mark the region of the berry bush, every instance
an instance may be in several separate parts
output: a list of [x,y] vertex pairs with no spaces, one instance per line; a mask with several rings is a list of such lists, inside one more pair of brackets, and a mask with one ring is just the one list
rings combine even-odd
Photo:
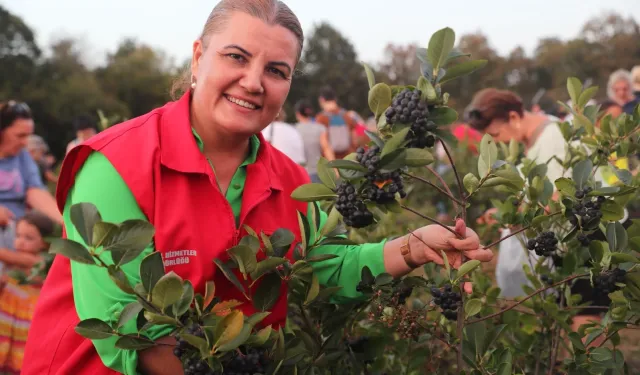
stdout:
[[[120,267],[135,258],[152,240],[154,228],[145,222],[104,223],[93,205],[84,202],[72,207],[72,220],[89,247],[64,239],[54,240],[50,252],[105,269],[118,287],[137,298],[110,321],[82,320],[75,329],[79,334],[95,340],[118,336],[116,347],[139,351],[157,344],[144,335],[147,326],[158,324],[174,326],[175,354],[182,361],[185,374],[471,374],[475,375],[518,374],[633,374],[620,349],[620,330],[640,327],[640,222],[625,219],[625,207],[637,200],[638,180],[627,171],[615,168],[614,159],[634,155],[639,151],[640,110],[613,120],[606,115],[596,129],[599,107],[586,105],[598,90],[570,77],[567,87],[573,106],[568,108],[574,120],[558,124],[566,142],[567,156],[559,161],[566,174],[552,182],[547,175],[547,160],[527,160],[519,143],[498,144],[488,135],[481,140],[478,157],[457,158],[448,127],[459,115],[447,105],[446,83],[483,67],[487,61],[469,59],[468,55],[453,48],[456,35],[448,27],[433,34],[428,47],[417,51],[422,67],[416,85],[392,86],[376,82],[372,69],[365,67],[370,87],[368,103],[377,120],[378,132],[367,132],[372,142],[341,160],[320,160],[317,171],[322,182],[304,185],[293,191],[292,198],[313,203],[310,217],[298,212],[302,241],[296,243],[289,229],[280,229],[270,236],[249,230],[238,246],[228,250],[229,260],[213,260],[219,269],[259,312],[247,317],[238,308],[240,301],[219,301],[210,282],[204,295],[195,293],[190,283],[174,273],[165,274],[160,254],[147,255],[140,267],[143,283],[129,286]],[[532,260],[522,266],[529,282],[522,287],[526,294],[513,300],[505,299],[477,261],[466,261],[457,269],[452,269],[444,252],[444,266],[428,263],[418,273],[395,279],[386,273],[375,275],[366,267],[361,270],[357,299],[346,301],[335,297],[338,288],[320,284],[311,266],[333,258],[313,254],[317,246],[355,243],[351,240],[403,235],[425,222],[446,225],[433,215],[432,199],[445,203],[450,215],[472,223],[485,208],[495,207],[498,226],[510,229],[510,234],[499,239],[495,227],[477,228],[488,249],[511,237],[519,241]],[[288,286],[289,318],[286,326],[279,329],[261,325],[284,283]],[[606,296],[606,305],[592,306],[573,286],[585,281],[598,295]],[[578,326],[574,324],[577,312],[586,308],[599,308],[601,319]],[[449,171],[441,176],[430,149],[437,144],[446,152]],[[610,187],[599,181],[598,171],[606,168],[615,173],[619,181]],[[137,332],[124,332],[121,327],[136,318]],[[462,293],[465,281],[473,284],[472,294]],[[323,226],[319,221],[321,208],[329,214]],[[107,251],[116,262],[110,265],[101,256]],[[128,239],[125,253],[114,241]],[[260,279],[262,287],[252,290],[249,286]]]

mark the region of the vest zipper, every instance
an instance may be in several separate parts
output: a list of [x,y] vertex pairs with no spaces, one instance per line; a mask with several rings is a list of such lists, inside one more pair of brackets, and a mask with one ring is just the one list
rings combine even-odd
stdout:
[[238,245],[239,239],[240,231],[236,224],[236,219],[233,212],[233,208],[232,208],[227,200],[226,196],[222,192],[220,184],[216,174],[215,169],[210,159],[205,156],[206,159],[210,166],[217,188],[223,199],[228,206],[231,213],[232,222],[234,227],[234,232],[232,240],[232,247]]

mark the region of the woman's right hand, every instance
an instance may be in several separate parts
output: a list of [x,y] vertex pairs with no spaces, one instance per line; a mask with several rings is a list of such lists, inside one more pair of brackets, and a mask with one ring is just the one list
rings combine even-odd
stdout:
[[10,221],[14,218],[13,212],[6,207],[1,205],[0,206],[0,226],[4,226],[8,225]]

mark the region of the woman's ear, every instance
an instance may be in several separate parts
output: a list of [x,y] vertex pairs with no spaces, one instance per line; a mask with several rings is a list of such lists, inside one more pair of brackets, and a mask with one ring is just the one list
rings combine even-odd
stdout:
[[199,66],[199,62],[204,52],[202,41],[199,39],[193,43],[193,49],[191,65],[191,73],[192,77],[197,77],[197,73]]

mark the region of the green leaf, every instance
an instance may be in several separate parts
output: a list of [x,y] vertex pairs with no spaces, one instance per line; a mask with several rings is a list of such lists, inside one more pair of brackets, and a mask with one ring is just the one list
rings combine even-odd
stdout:
[[432,154],[426,149],[409,148],[405,150],[405,162],[407,166],[414,167],[419,167],[428,165],[434,163],[434,158]]
[[445,269],[447,273],[447,278],[451,279],[451,270],[447,255],[446,254],[445,252],[441,250],[441,254],[444,264]]
[[93,231],[94,225],[98,222],[102,220],[96,206],[91,203],[79,203],[72,205],[70,212],[70,218],[72,223],[86,244],[93,244]]
[[630,171],[625,169],[619,169],[614,166],[613,165],[613,170],[617,178],[624,183],[624,184],[629,185],[632,183],[632,179],[633,177]]
[[273,248],[275,256],[280,257],[284,257],[288,251],[295,239],[294,234],[290,230],[283,228],[279,228],[270,236],[270,240]]
[[386,155],[394,151],[402,146],[404,142],[407,135],[412,128],[405,128],[394,134],[392,138],[387,141],[381,152],[380,157],[382,158]]
[[429,80],[429,79],[421,75],[418,81],[417,87],[421,92],[421,96],[420,100],[424,102],[429,102],[433,101],[437,99],[437,95],[436,91],[434,87]]
[[[298,224],[300,229],[301,237],[301,243],[299,248],[301,252],[301,256],[304,257],[306,252],[307,246],[309,246],[309,242],[311,241],[311,227],[309,222],[307,218],[304,214],[299,211],[297,211],[298,220]],[[315,208],[315,201],[313,206]]]
[[249,337],[246,342],[246,345],[255,346],[263,346],[267,341],[271,335],[273,330],[271,326],[269,325],[258,331],[256,334]]
[[382,286],[387,285],[392,283],[394,279],[392,275],[385,273],[383,273],[376,276],[375,281],[375,285],[380,286]]
[[383,83],[378,83],[369,90],[368,103],[371,110],[377,117],[383,114],[386,110],[392,103],[392,95],[391,88],[387,84]]
[[593,361],[598,362],[605,362],[611,360],[612,356],[612,353],[610,349],[602,347],[600,347],[592,350],[590,350],[590,356]]
[[189,280],[185,280],[183,284],[181,297],[173,306],[173,310],[174,316],[179,317],[186,313],[189,309],[191,305],[194,298],[194,289],[192,284]]
[[301,201],[310,202],[320,200],[331,200],[337,197],[337,196],[331,189],[326,186],[322,184],[316,183],[311,183],[300,186],[293,191],[291,195],[292,198]]
[[81,244],[77,242],[70,240],[62,238],[56,238],[50,243],[50,247],[49,252],[53,254],[59,254],[72,260],[84,264],[95,265],[95,260],[86,248]]
[[482,308],[482,302],[480,299],[474,298],[475,299],[470,299],[466,301],[464,308],[465,314],[467,318],[474,315],[478,314],[481,310]]
[[606,235],[609,246],[612,251],[626,250],[628,244],[628,240],[627,233],[624,227],[618,222],[612,222],[607,225]]
[[593,164],[590,159],[586,159],[579,162],[573,167],[572,175],[575,183],[578,189],[583,189],[586,185],[592,172],[593,168]]
[[217,352],[228,352],[236,349],[245,343],[249,338],[251,336],[252,326],[246,323],[242,328],[241,332],[232,340],[228,342],[223,345],[221,345],[217,348]]
[[374,87],[376,83],[375,82],[375,77],[374,73],[372,69],[368,64],[364,63],[362,63],[363,67],[364,67],[370,89]]
[[517,192],[521,191],[524,186],[524,181],[520,175],[516,170],[508,168],[510,169],[505,169],[499,170],[494,173],[495,177],[487,179],[483,187],[506,186],[511,189]]
[[154,227],[149,222],[142,220],[127,220],[118,226],[116,230],[103,245],[104,249],[110,251],[115,265],[123,265],[128,263],[137,258],[152,241],[155,231]]
[[[223,273],[228,280],[239,290],[244,294],[246,295],[246,292],[243,286],[238,279],[231,269],[228,268],[223,262],[218,259],[214,259],[214,262]],[[258,268],[257,266],[256,269]]]
[[317,172],[318,176],[322,183],[332,190],[336,189],[336,176],[333,170],[328,167],[328,160],[323,157],[318,160],[317,167]]
[[153,341],[141,336],[121,336],[115,343],[115,347],[120,349],[131,350],[135,350],[137,351],[146,349],[152,347],[156,345]]
[[105,339],[115,335],[114,330],[105,322],[99,319],[95,318],[91,318],[89,319],[83,320],[78,323],[75,328],[75,332],[84,337],[93,340]]
[[114,224],[106,222],[97,222],[93,228],[93,242],[92,246],[95,248],[99,248],[104,243],[109,241],[118,228],[118,226]]
[[283,258],[275,257],[270,257],[258,262],[255,272],[251,274],[251,278],[255,281],[257,280],[265,274],[269,272],[274,271],[278,266],[283,264],[287,262],[287,259]]
[[574,350],[583,351],[587,350],[586,349],[579,334],[575,332],[571,332],[569,335],[569,338],[573,346]]
[[441,85],[449,81],[471,73],[486,66],[488,60],[469,60],[453,66],[448,68],[444,77],[439,82]]
[[500,360],[500,365],[498,371],[496,375],[511,375],[513,374],[512,369],[513,366],[512,361],[512,356],[511,352],[507,349]]
[[367,172],[367,168],[358,162],[350,160],[341,159],[337,159],[330,162],[328,162],[328,166],[333,168],[337,168],[347,170],[353,170],[358,171]]
[[447,107],[441,106],[443,107],[437,107],[432,110],[429,115],[429,120],[433,121],[437,125],[448,125],[454,123],[458,118],[458,114],[453,108]]
[[247,246],[243,245],[238,245],[228,250],[229,255],[237,262],[241,273],[245,275],[254,271],[256,267],[257,263],[253,250]]
[[603,213],[602,220],[607,221],[614,221],[621,220],[624,216],[624,207],[623,207],[614,201],[610,200],[607,200],[601,204],[601,212]]
[[306,306],[312,303],[317,297],[320,291],[320,287],[318,278],[315,272],[312,276],[312,280],[304,302],[305,307]]
[[238,310],[233,310],[233,311],[220,320],[216,327],[214,338],[215,337],[219,338],[218,339],[214,347],[217,351],[217,348],[230,342],[237,336],[240,334],[244,326],[244,316],[242,312]]
[[626,262],[633,263],[640,263],[640,259],[639,259],[635,256],[631,254],[625,253],[614,252],[612,253],[611,254],[611,264],[615,264],[628,263]]
[[479,181],[477,177],[473,174],[472,173],[468,173],[463,179],[463,184],[466,190],[470,193],[471,193],[477,189],[479,185]]
[[587,88],[580,94],[577,102],[579,107],[581,108],[585,106],[595,95],[597,92],[599,88],[598,86],[592,86],[588,88]]
[[322,246],[327,245],[356,245],[358,244],[354,241],[347,238],[339,237],[330,237],[332,238],[327,238],[323,240],[318,244]]
[[576,188],[575,183],[572,179],[562,177],[556,180],[555,183],[556,188],[565,196],[572,197],[574,197],[577,189]]
[[440,30],[433,34],[429,42],[427,53],[428,61],[432,64],[434,72],[438,72],[441,67],[443,67],[449,56],[449,53],[453,50],[455,39],[455,33],[452,29],[447,27]]
[[373,141],[375,145],[377,145],[381,150],[384,146],[384,141],[375,133],[369,130],[365,130],[365,134],[369,137],[371,141]]
[[[445,64],[449,63],[451,61],[456,59],[460,57],[470,57],[471,55],[470,53],[466,53],[454,48],[448,55]],[[425,51],[425,57],[426,55],[426,49]]]
[[485,134],[482,139],[480,145],[480,156],[478,159],[478,173],[481,178],[486,177],[489,173],[491,167],[497,159],[497,147],[494,140],[489,134]]
[[138,316],[139,312],[142,311],[143,307],[139,302],[135,301],[126,305],[121,311],[118,319],[117,328],[121,328],[129,321],[134,318]]
[[163,311],[167,307],[172,305],[180,300],[183,292],[183,281],[175,272],[171,271],[160,278],[154,287],[151,292],[151,303]]
[[168,316],[152,313],[148,310],[147,309],[144,313],[144,317],[149,321],[147,322],[153,323],[157,325],[163,325],[165,324],[170,325],[174,325],[174,327],[177,323],[175,319]]
[[458,280],[462,279],[463,276],[471,272],[477,268],[482,263],[478,260],[470,260],[461,265],[459,269],[458,268],[457,279]]
[[378,166],[383,172],[390,171],[394,171],[401,168],[405,167],[407,162],[406,161],[407,153],[408,149],[398,148],[381,158]]
[[126,293],[131,294],[135,293],[128,280],[127,276],[121,268],[109,264],[108,268],[108,273],[110,278],[120,289]]
[[255,308],[259,311],[269,311],[277,301],[280,296],[280,290],[282,285],[282,281],[276,273],[271,273],[262,278],[252,297],[252,301]]
[[140,265],[140,276],[142,284],[147,292],[152,291],[157,282],[165,273],[164,267],[162,259],[162,255],[158,252],[153,252],[147,256],[143,259]]
[[375,281],[375,279],[369,267],[366,266],[362,268],[361,273],[361,282],[365,285],[372,285]]
[[180,338],[199,350],[202,353],[206,353],[209,351],[208,348],[208,344],[206,340],[205,339],[191,334],[184,333],[180,335]]
[[324,224],[321,229],[320,233],[321,237],[325,237],[326,236],[330,233],[336,228],[338,223],[341,216],[340,214],[334,206],[329,213],[329,214]]
[[567,89],[573,105],[577,105],[582,91],[582,85],[581,81],[577,78],[573,77],[569,77],[567,81]]

